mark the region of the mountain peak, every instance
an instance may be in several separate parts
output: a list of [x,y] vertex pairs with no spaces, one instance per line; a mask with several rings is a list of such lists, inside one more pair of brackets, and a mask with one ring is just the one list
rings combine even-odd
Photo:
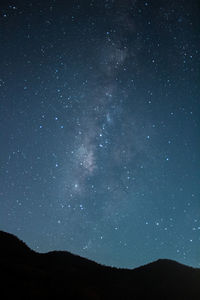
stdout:
[[12,254],[16,256],[23,256],[29,254],[33,252],[24,242],[14,235],[13,234],[2,231],[0,231],[0,255],[10,255]]

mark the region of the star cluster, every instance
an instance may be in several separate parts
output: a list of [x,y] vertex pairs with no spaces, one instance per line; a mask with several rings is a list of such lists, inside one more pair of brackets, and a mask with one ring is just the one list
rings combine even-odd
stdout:
[[200,59],[199,52],[199,1],[165,1],[109,0],[63,1],[51,0],[46,1],[6,1],[0,5],[1,40],[0,105],[1,132],[0,137],[1,150],[0,229],[16,234],[35,250],[42,252],[54,249],[66,250],[108,265],[132,268],[160,258],[168,258],[200,268],[200,194],[199,169],[200,165],[199,124],[200,109],[199,72]]

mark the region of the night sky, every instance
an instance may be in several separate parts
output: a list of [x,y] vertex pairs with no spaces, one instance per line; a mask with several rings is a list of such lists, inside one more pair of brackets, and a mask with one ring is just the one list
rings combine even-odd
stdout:
[[198,0],[187,1],[183,0],[89,0],[7,1],[0,3],[0,223],[0,229],[15,234],[36,251],[66,250],[107,265],[120,267],[133,268],[161,258],[167,258],[196,267],[200,267],[200,5]]

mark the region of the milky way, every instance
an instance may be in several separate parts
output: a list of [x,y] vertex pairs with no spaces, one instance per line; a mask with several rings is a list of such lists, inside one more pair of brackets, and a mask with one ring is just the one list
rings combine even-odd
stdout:
[[1,59],[0,86],[1,105],[0,109],[1,131],[0,139],[1,149],[0,229],[16,234],[36,251],[66,250],[108,265],[132,268],[160,258],[169,258],[196,267],[200,267],[200,214],[199,171],[200,156],[199,141],[199,8],[198,1],[141,1],[122,0],[88,1],[53,1],[16,2],[0,4],[1,40]]

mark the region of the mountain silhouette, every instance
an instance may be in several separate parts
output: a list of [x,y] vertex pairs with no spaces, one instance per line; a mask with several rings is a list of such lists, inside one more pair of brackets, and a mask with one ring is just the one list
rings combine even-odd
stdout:
[[200,299],[200,269],[197,269],[183,265],[175,261],[163,259],[132,270],[126,269],[120,269],[104,266],[97,263],[65,251],[54,251],[43,254],[33,251],[22,241],[15,236],[6,232],[0,231],[0,293],[1,299],[12,299],[16,298],[23,299],[116,299],[126,300],[133,299],[186,300]]

